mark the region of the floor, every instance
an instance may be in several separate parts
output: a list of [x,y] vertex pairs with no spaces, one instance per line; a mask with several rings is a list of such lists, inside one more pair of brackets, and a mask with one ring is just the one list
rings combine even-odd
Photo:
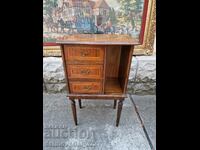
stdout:
[[130,95],[124,102],[121,118],[120,122],[119,127],[115,127],[116,113],[116,109],[113,109],[113,101],[82,100],[82,104],[83,108],[79,109],[77,101],[77,108],[78,126],[75,126],[73,121],[70,102],[67,99],[65,94],[43,94],[43,149],[46,150],[147,150],[156,149],[156,96],[154,95],[142,96]]

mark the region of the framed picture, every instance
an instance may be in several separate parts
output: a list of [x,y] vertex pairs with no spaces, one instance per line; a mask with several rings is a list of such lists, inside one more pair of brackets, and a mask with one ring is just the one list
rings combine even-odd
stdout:
[[136,46],[134,54],[137,55],[151,55],[153,51],[153,47],[155,32],[155,0],[43,0],[43,56],[61,56],[60,47],[56,43],[56,39],[64,35],[71,34],[127,34],[139,40],[142,45]]

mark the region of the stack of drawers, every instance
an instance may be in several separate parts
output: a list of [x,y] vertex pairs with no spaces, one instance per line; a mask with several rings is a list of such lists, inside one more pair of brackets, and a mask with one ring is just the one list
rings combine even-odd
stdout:
[[101,94],[103,93],[104,73],[104,69],[105,47],[103,46],[98,46],[78,45],[65,45],[64,48],[64,53],[66,60],[65,59],[67,69],[66,73],[68,81],[70,93],[83,94]]

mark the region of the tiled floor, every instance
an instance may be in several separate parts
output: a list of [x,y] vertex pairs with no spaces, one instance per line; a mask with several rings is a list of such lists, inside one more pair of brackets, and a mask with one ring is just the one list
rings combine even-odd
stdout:
[[[156,110],[156,96],[137,96],[133,95],[125,100],[121,116],[119,127],[115,127],[116,114],[116,110],[113,109],[113,101],[82,100],[82,104],[83,108],[79,109],[77,104],[78,126],[75,126],[72,117],[71,107],[69,102],[64,94],[44,94],[43,97],[44,108],[43,111],[43,122],[44,126],[43,135],[43,144],[44,150],[151,150],[153,146],[155,150],[155,142],[156,138],[155,134]],[[144,124],[144,128],[142,127],[142,123]],[[145,134],[145,130],[147,131]]]

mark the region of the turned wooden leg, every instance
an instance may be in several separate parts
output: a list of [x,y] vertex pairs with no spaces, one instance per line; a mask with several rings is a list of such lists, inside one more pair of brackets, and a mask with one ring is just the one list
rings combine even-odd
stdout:
[[116,126],[118,127],[121,115],[122,107],[123,107],[123,103],[124,99],[120,100],[119,100],[118,104],[117,115]]
[[113,109],[117,108],[116,107],[117,100],[114,100],[114,104]]
[[82,107],[81,103],[81,99],[78,99],[79,105],[80,110]]
[[76,104],[74,99],[70,99],[71,103],[71,105],[73,116],[74,122],[76,126],[77,124],[77,117],[76,108]]

